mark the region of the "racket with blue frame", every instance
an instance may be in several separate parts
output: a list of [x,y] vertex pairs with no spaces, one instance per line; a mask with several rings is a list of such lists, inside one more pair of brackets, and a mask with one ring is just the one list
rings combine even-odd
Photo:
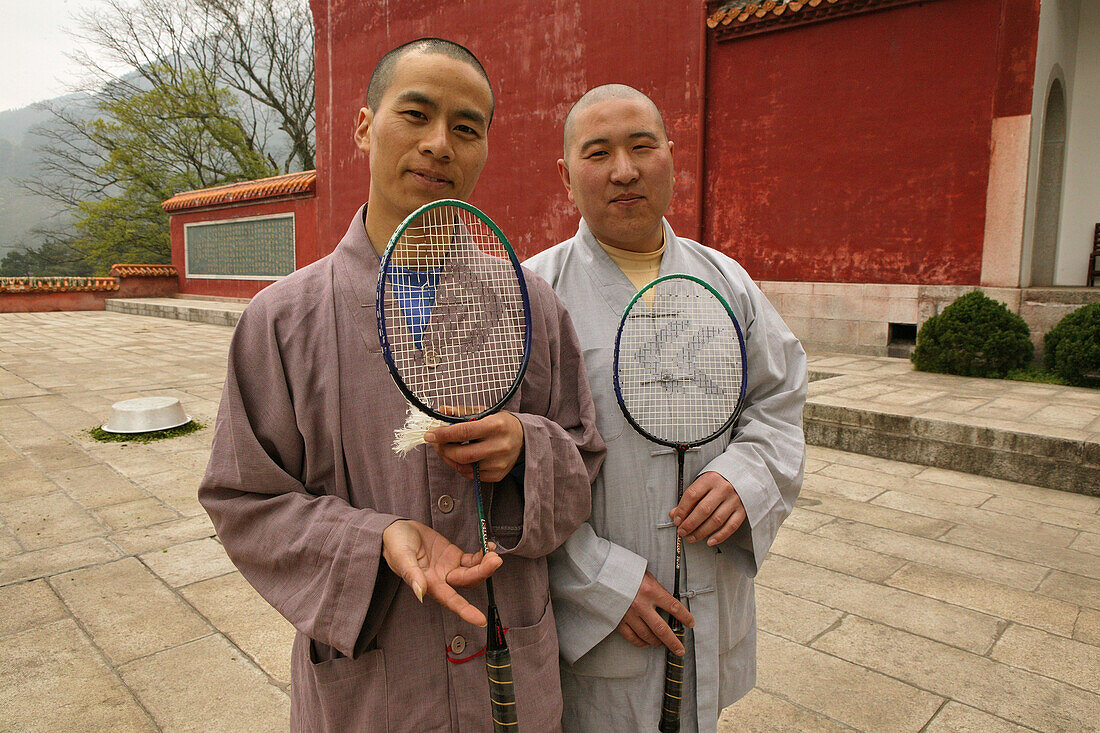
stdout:
[[[528,292],[517,256],[501,230],[484,213],[466,202],[442,199],[417,209],[396,229],[381,259],[376,308],[381,351],[398,388],[415,408],[431,418],[447,423],[471,421],[496,413],[516,393],[526,370],[530,351],[531,313]],[[491,708],[496,731],[518,731],[509,651],[490,580],[486,581],[489,626],[486,653]],[[482,501],[480,475],[477,463],[473,464],[481,548],[488,553],[487,525]]]

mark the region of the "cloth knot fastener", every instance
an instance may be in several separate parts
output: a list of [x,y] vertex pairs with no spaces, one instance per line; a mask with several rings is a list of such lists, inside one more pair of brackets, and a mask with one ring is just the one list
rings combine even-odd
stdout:
[[714,592],[715,588],[712,586],[702,588],[686,590],[681,592],[680,597],[684,599],[689,599],[695,597],[695,596]]

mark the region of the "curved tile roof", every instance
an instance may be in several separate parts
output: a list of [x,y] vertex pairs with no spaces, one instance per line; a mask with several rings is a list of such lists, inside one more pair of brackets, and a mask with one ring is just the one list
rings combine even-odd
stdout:
[[111,277],[178,277],[177,270],[172,265],[162,264],[114,264],[111,268],[109,273]]
[[0,293],[41,293],[64,292],[89,292],[118,291],[120,282],[115,278],[61,276],[59,277],[20,277],[0,278]]
[[163,210],[170,213],[177,213],[185,210],[250,201],[279,198],[314,193],[316,185],[316,170],[312,170],[249,181],[179,193],[161,204]]
[[707,26],[714,31],[718,40],[744,36],[776,29],[918,2],[928,0],[708,0]]

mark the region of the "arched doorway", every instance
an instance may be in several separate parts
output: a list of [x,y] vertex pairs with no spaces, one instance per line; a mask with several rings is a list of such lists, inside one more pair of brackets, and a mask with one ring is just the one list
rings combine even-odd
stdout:
[[1066,136],[1066,108],[1064,92],[1061,81],[1055,78],[1050,88],[1045,109],[1039,162],[1035,225],[1032,251],[1030,285],[1040,287],[1053,285],[1061,209]]

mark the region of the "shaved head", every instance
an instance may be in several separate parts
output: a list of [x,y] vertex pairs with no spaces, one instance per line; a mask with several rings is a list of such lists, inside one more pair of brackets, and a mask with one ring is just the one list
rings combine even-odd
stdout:
[[660,112],[649,97],[629,86],[616,84],[597,87],[584,94],[571,109],[564,126],[564,156],[556,164],[568,194],[596,239],[606,245],[636,252],[653,252],[659,248],[664,238],[663,218],[670,204],[674,187],[673,144],[669,139]]
[[[495,102],[491,83],[483,66],[473,53],[458,43],[442,38],[429,37],[419,39],[403,44],[385,54],[375,67],[369,82],[366,98],[367,106],[376,113],[382,98],[392,82],[396,65],[400,59],[410,53],[439,54],[467,64],[473,68],[484,80],[489,89],[491,99],[495,108]],[[490,108],[490,120],[494,110]]]
[[667,133],[662,115],[652,100],[645,94],[630,86],[621,84],[607,84],[590,89],[575,102],[567,116],[564,124],[563,147],[564,156],[568,157],[569,148],[572,141],[577,116],[581,111],[598,103],[610,100],[623,99],[638,101],[650,109],[658,121],[661,135],[667,140]]

